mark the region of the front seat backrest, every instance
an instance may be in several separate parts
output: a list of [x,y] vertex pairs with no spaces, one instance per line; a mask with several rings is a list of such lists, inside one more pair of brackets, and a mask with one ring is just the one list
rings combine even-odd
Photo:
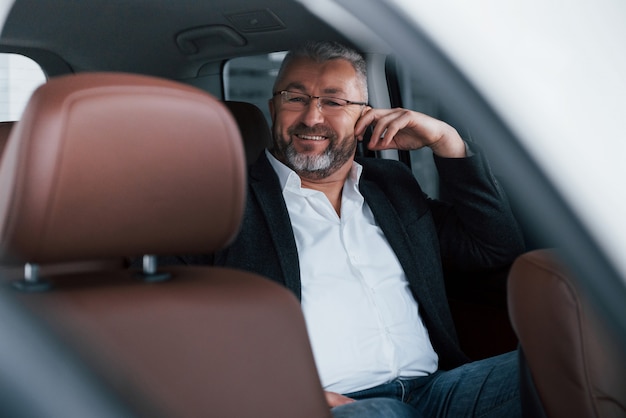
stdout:
[[559,261],[555,251],[537,250],[523,255],[515,261],[509,274],[508,292],[510,316],[515,331],[519,338],[522,355],[522,371],[530,371],[530,379],[522,380],[522,394],[538,394],[538,405],[532,401],[532,395],[524,400],[525,417],[537,418],[544,414],[549,418],[605,418],[626,418],[626,361],[621,343],[602,320],[572,275]]
[[[245,162],[238,127],[223,104],[200,90],[166,80],[127,74],[92,73],[53,78],[34,93],[21,121],[14,127],[0,167],[0,262],[33,266],[43,263],[59,263],[147,255],[145,271],[123,270],[69,273],[25,278],[28,284],[46,282],[52,290],[16,292],[16,298],[66,340],[86,362],[144,416],[193,417],[328,417],[329,412],[315,367],[299,302],[288,290],[257,275],[230,269],[205,266],[155,268],[153,255],[210,253],[227,245],[238,232],[245,202]],[[61,372],[57,384],[64,384]]]

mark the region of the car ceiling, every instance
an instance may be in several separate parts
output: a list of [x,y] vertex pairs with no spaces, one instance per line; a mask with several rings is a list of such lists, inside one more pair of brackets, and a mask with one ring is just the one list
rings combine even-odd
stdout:
[[[279,0],[16,0],[6,20],[0,39],[0,51],[19,52],[38,60],[50,76],[69,71],[123,71],[154,75],[174,79],[196,78],[204,69],[218,65],[226,58],[285,50],[307,39],[325,39],[346,41],[339,33],[310,13],[299,2]],[[179,36],[181,46],[176,42]]]

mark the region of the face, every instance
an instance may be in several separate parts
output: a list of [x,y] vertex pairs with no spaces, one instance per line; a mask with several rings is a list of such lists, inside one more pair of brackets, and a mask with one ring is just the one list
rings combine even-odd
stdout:
[[[335,173],[341,168],[352,163],[357,143],[354,133],[354,127],[363,110],[363,106],[349,105],[330,115],[318,106],[318,100],[314,99],[301,110],[288,109],[282,105],[282,98],[278,96],[270,100],[270,111],[273,121],[274,156],[304,178],[314,180],[324,179]],[[354,101],[363,101],[363,93],[358,87],[355,70],[347,60],[335,59],[321,64],[309,59],[296,59],[289,64],[275,88],[276,91],[288,90],[314,96],[327,96]]]

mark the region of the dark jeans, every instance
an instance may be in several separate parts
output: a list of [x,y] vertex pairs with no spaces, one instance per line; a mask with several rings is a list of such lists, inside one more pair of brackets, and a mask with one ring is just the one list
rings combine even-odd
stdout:
[[470,363],[449,371],[438,371],[429,376],[413,378],[400,378],[376,387],[345,395],[359,401],[331,409],[334,418],[381,418],[488,417],[493,418],[500,417],[513,418],[522,416],[519,392],[519,377],[517,352],[511,352],[506,354]]

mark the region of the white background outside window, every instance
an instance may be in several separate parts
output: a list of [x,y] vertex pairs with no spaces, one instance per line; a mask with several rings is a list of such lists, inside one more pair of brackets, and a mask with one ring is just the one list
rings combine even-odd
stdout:
[[32,60],[21,55],[15,54],[0,54],[0,121],[19,120],[24,109],[32,93],[37,87],[45,82],[46,78],[40,67]]

